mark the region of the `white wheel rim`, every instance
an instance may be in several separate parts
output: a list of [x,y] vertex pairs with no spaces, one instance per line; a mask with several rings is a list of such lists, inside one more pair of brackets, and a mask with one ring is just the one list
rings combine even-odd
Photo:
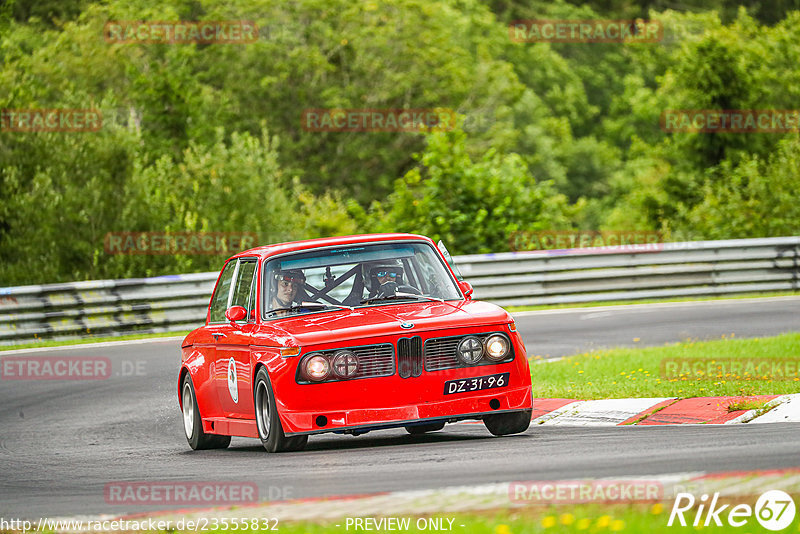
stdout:
[[259,381],[257,385],[255,403],[255,408],[258,428],[261,438],[266,439],[269,437],[270,429],[270,418],[269,393],[265,381]]
[[194,403],[190,384],[186,382],[183,388],[182,400],[183,408],[183,420],[185,432],[188,440],[192,438],[194,426]]

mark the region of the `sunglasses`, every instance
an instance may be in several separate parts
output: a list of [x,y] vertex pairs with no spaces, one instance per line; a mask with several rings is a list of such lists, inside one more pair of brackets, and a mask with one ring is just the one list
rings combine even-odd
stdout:
[[395,278],[399,276],[399,273],[391,271],[380,271],[376,273],[377,278],[378,277],[387,277]]

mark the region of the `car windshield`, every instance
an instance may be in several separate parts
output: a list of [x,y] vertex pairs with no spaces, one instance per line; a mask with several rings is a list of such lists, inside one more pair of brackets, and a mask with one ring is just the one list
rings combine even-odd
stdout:
[[457,300],[461,298],[454,280],[438,254],[428,243],[394,243],[364,244],[310,251],[283,256],[269,261],[264,268],[265,318],[269,319],[283,316],[324,311],[339,308],[425,301]]

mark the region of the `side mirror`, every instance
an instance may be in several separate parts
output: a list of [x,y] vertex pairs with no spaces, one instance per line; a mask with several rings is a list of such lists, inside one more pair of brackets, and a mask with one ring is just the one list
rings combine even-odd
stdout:
[[464,294],[464,295],[467,300],[471,300],[471,297],[474,291],[473,287],[469,282],[465,281],[459,281],[458,283],[459,287]]
[[226,310],[225,317],[232,323],[242,320],[247,316],[247,312],[245,308],[241,306],[232,306]]

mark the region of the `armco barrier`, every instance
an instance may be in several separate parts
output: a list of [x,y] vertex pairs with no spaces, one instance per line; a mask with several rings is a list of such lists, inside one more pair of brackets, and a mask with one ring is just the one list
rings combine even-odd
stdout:
[[[800,236],[775,238],[675,243],[644,247],[641,252],[617,251],[612,248],[534,251],[460,256],[454,258],[464,276],[475,288],[475,297],[505,306],[568,303],[686,296],[721,295],[761,291],[797,291],[800,287]],[[44,339],[72,339],[84,337],[189,330],[203,323],[217,272],[138,279],[111,280],[0,288],[0,344],[13,344]]]

